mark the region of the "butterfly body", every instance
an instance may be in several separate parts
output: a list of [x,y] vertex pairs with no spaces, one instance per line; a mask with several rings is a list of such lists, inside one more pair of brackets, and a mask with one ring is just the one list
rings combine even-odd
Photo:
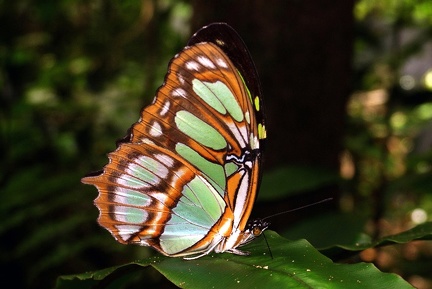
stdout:
[[100,211],[99,223],[109,231],[120,243],[150,246],[167,256],[185,256],[195,258],[205,255],[212,251],[246,254],[236,248],[249,242],[267,228],[268,223],[264,222],[252,226],[248,221],[259,185],[262,142],[266,135],[262,111],[260,87],[254,65],[244,44],[235,31],[226,24],[217,23],[204,27],[193,36],[186,47],[171,60],[164,84],[160,87],[152,104],[142,110],[140,120],[132,126],[127,137],[118,143],[117,149],[109,155],[110,162],[102,172],[82,178],[83,183],[96,185],[100,194],[94,202]]

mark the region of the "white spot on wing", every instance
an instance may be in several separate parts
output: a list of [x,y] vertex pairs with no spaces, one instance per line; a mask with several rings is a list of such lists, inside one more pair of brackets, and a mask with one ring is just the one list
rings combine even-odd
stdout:
[[213,62],[207,57],[203,56],[198,56],[200,57],[197,57],[198,62],[207,68],[211,69],[215,69],[216,68]]
[[163,106],[160,112],[161,117],[162,116],[166,116],[165,115],[168,111],[170,107],[170,102],[168,101],[166,101]]
[[148,138],[142,138],[141,141],[143,143],[154,145],[156,144],[151,140]]
[[122,241],[127,241],[132,235],[137,233],[141,230],[141,226],[135,225],[117,225],[115,226],[119,232],[119,236],[124,240]]
[[224,68],[228,68],[228,64],[221,58],[217,58],[216,61],[217,65],[219,65],[219,66]]
[[174,160],[170,157],[164,154],[155,154],[154,157],[159,161],[168,167],[172,167],[174,164]]
[[182,75],[179,73],[177,73],[177,77],[180,84],[183,85],[185,84],[185,81],[183,75]]
[[198,71],[200,67],[200,66],[197,62],[193,61],[188,61],[187,63],[186,61],[185,67],[189,70],[193,70]]
[[178,97],[186,97],[186,91],[184,89],[180,88],[177,88],[173,90],[171,94],[173,95],[171,96]]
[[158,137],[162,135],[162,129],[160,124],[156,121],[154,121],[152,127],[150,129],[149,134],[153,137]]
[[251,132],[250,137],[250,145],[252,149],[259,149],[259,141],[257,136],[256,135],[254,136]]
[[216,44],[217,42],[219,46],[224,46],[225,44],[225,42],[224,41],[220,39],[216,39],[215,42],[216,40]]
[[245,118],[248,124],[250,124],[250,116],[249,111],[246,111],[245,116]]

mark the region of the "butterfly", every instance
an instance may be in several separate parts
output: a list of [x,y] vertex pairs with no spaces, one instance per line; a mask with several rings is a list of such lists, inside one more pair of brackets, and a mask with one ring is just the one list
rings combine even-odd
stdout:
[[117,149],[109,154],[109,163],[99,172],[87,175],[80,181],[97,187],[99,194],[94,202],[100,212],[98,223],[110,232],[118,242],[152,247],[164,255],[174,257],[182,256],[186,259],[195,259],[213,252],[227,252],[240,255],[250,254],[237,248],[259,236],[270,224],[260,219],[248,221],[255,200],[261,177],[262,148],[266,133],[260,85],[254,63],[244,43],[235,30],[225,23],[214,23],[202,28],[191,37],[187,46],[170,61],[163,85],[158,89],[153,102],[142,110],[140,120],[129,129],[127,136],[117,143]]

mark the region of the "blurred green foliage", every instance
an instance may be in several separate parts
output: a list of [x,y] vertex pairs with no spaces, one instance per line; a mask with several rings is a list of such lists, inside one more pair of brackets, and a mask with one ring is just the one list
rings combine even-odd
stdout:
[[[0,147],[3,154],[0,171],[0,188],[3,200],[0,204],[1,263],[0,272],[7,279],[13,278],[15,288],[46,288],[53,285],[57,276],[94,270],[148,256],[153,251],[131,246],[122,246],[96,225],[97,211],[91,202],[97,194],[93,188],[81,186],[79,180],[85,173],[106,163],[106,153],[115,148],[115,142],[138,117],[139,107],[149,103],[163,79],[169,59],[183,47],[191,33],[187,26],[192,13],[190,2],[177,0],[153,1],[149,0],[83,1],[78,0],[36,1],[17,0],[0,2]],[[275,199],[335,183],[342,187],[341,212],[307,220],[285,234],[294,238],[307,238],[323,246],[353,243],[367,236],[367,240],[408,230],[421,220],[431,220],[432,209],[431,146],[432,106],[431,87],[426,84],[427,74],[432,67],[429,45],[432,37],[432,6],[429,1],[377,1],[362,0],[357,3],[355,13],[357,20],[354,67],[354,93],[347,109],[348,124],[345,148],[341,160],[341,178],[316,168],[282,168],[265,177],[263,189],[272,192],[264,197]],[[375,262],[383,271],[396,271],[421,288],[432,288],[430,277],[422,268],[432,266],[431,243],[417,243],[381,250],[370,259],[361,254],[362,259]],[[145,278],[155,283],[161,280],[161,276],[153,272],[132,282]],[[419,71],[411,69],[413,62],[424,64]],[[288,180],[293,180],[293,186],[289,188]]]
[[150,102],[158,85],[162,83],[168,61],[181,47],[189,35],[186,23],[191,13],[190,6],[181,1],[44,1],[33,2],[19,0],[0,2],[0,64],[0,107],[1,147],[2,153],[0,175],[1,193],[4,200],[0,203],[1,225],[1,274],[8,277],[15,276],[13,283],[16,288],[46,288],[53,285],[58,275],[105,267],[116,262],[114,256],[120,256],[118,262],[137,257],[132,249],[119,245],[95,223],[98,214],[92,203],[96,191],[82,185],[79,180],[84,174],[106,162],[105,153],[115,148],[115,140],[125,134],[128,126],[137,120],[140,107]]

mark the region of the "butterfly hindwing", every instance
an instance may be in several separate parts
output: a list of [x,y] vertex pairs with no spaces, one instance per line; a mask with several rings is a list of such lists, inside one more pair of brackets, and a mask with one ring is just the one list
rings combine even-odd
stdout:
[[[140,120],[131,127],[129,136],[120,142],[116,151],[109,154],[110,161],[101,174],[83,178],[84,183],[96,185],[100,193],[95,202],[100,211],[99,223],[108,230],[120,243],[136,243],[153,247],[165,255],[178,256],[197,254],[205,255],[213,249],[217,252],[232,251],[250,237],[245,235],[246,224],[253,206],[259,181],[261,153],[260,144],[265,135],[265,131],[260,104],[259,84],[253,63],[241,39],[232,28],[224,24],[214,24],[200,30],[191,39],[188,46],[171,60],[164,83],[158,90],[154,102],[142,110]],[[237,47],[230,52],[228,40]],[[232,57],[242,60],[234,63]]]

